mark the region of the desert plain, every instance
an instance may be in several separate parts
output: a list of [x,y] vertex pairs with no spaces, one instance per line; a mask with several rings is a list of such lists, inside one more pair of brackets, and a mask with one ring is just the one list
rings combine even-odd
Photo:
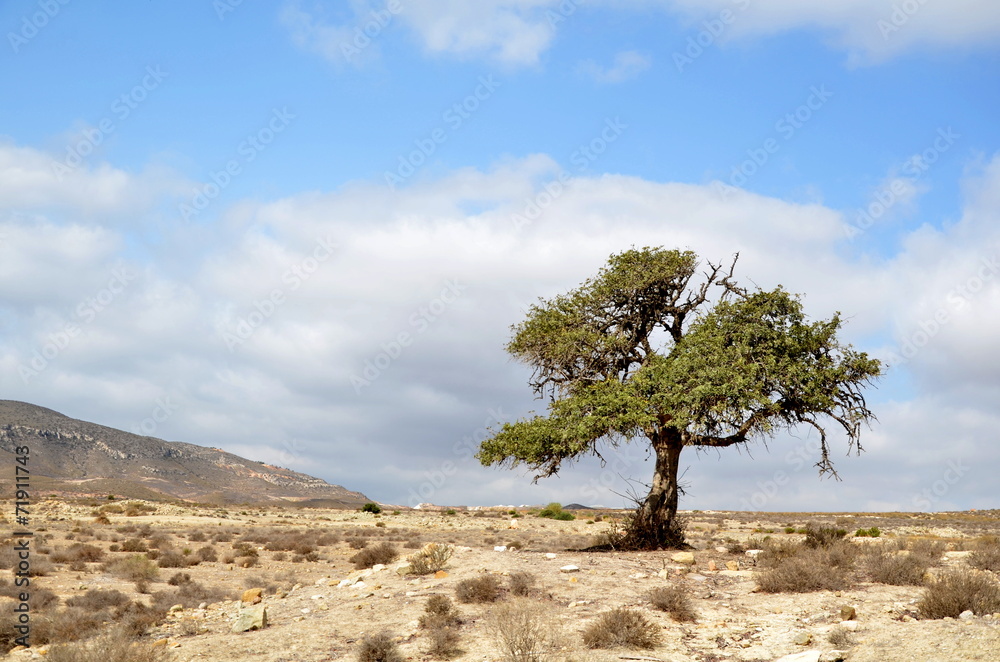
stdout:
[[[1000,605],[943,617],[927,610],[928,587],[948,576],[974,577],[996,586],[1000,511],[937,513],[761,513],[710,511],[685,511],[688,550],[592,551],[620,521],[625,511],[573,511],[573,521],[540,517],[536,508],[416,511],[385,506],[381,513],[268,506],[205,506],[84,499],[45,499],[33,506],[31,552],[31,648],[15,648],[12,629],[18,599],[12,521],[5,522],[0,581],[0,652],[5,660],[100,660],[103,638],[127,621],[137,641],[135,660],[292,662],[383,659],[361,648],[380,634],[401,660],[633,660],[687,662],[805,660],[985,662],[1000,659]],[[603,615],[622,607],[638,614],[652,645],[591,648],[593,629]],[[527,613],[534,639],[521,658],[512,657],[497,621],[503,613],[509,619]],[[435,639],[427,617],[432,596],[446,596],[451,603],[448,636]],[[439,570],[417,575],[406,560],[434,543],[448,556]],[[234,633],[239,614],[264,606],[266,627]],[[807,546],[809,530],[833,532],[835,552]],[[803,550],[798,570],[785,577],[774,571],[798,550]],[[658,592],[672,601],[659,607],[650,598]],[[468,589],[485,584],[493,593]]]

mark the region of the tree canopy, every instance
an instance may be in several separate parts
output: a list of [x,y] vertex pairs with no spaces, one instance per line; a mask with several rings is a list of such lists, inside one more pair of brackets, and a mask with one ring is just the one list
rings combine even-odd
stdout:
[[556,474],[564,462],[591,453],[600,455],[599,441],[614,446],[642,438],[649,442],[658,459],[650,491],[634,518],[632,535],[635,546],[655,547],[678,543],[676,462],[683,447],[722,448],[773,437],[778,431],[806,424],[820,434],[821,448],[817,464],[821,473],[835,473],[830,457],[827,428],[833,422],[845,432],[849,448],[861,452],[861,427],[874,419],[861,390],[882,373],[881,363],[837,340],[841,317],[811,322],[805,316],[800,298],[779,287],[769,291],[743,289],[733,278],[737,255],[728,269],[710,263],[698,278],[699,258],[691,251],[646,248],[613,255],[599,273],[572,291],[532,305],[525,320],[515,327],[506,351],[534,368],[531,383],[538,397],[548,398],[547,413],[508,423],[483,443],[477,456],[484,465],[516,466],[523,464],[537,472],[535,479]]

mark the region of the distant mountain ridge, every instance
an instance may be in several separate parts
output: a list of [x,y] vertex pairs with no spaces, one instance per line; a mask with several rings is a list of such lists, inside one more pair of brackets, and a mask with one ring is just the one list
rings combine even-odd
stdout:
[[247,459],[218,449],[142,436],[71,418],[49,409],[23,402],[0,400],[0,466],[11,468],[0,475],[0,485],[14,482],[14,451],[17,446],[28,446],[32,491],[37,494],[63,493],[102,496],[109,494],[123,497],[215,503],[269,503],[282,502],[352,508],[370,501],[365,495],[305,474]]

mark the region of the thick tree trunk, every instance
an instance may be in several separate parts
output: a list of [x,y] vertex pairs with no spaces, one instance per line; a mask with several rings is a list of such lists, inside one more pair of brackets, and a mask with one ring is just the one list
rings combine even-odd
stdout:
[[672,430],[667,430],[659,435],[652,443],[656,458],[655,471],[648,495],[640,505],[627,531],[629,545],[641,549],[658,549],[684,546],[683,532],[676,517],[678,506],[678,473],[679,459],[683,444],[680,434]]

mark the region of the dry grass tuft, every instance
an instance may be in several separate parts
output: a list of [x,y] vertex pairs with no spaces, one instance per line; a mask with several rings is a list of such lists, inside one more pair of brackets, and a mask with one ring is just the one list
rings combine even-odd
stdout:
[[405,658],[399,651],[397,645],[387,633],[380,633],[375,635],[367,637],[359,643],[357,658],[358,662],[405,662]]
[[496,576],[489,574],[484,574],[478,577],[463,580],[457,583],[455,588],[457,600],[463,603],[485,603],[494,602],[500,598],[500,581]]
[[168,654],[164,647],[153,647],[151,643],[135,641],[125,630],[118,628],[86,642],[60,645],[51,648],[45,658],[49,662],[161,662],[168,659]]
[[974,570],[962,569],[949,572],[930,582],[917,606],[921,616],[928,619],[932,619],[948,617],[957,618],[963,611],[970,610],[979,616],[1000,611],[1000,583],[987,573]]
[[840,540],[835,540],[826,545],[809,546],[804,543],[800,545],[793,543],[769,543],[757,560],[764,568],[755,575],[759,590],[766,593],[793,592],[808,592],[822,590],[842,590],[850,587],[852,566],[858,550],[854,545]]
[[519,598],[510,602],[497,605],[492,608],[487,616],[485,626],[488,634],[502,654],[505,662],[542,662],[549,658],[548,651],[555,649],[559,634],[558,627],[548,619],[546,607],[540,602]]
[[656,608],[669,614],[673,620],[680,622],[695,622],[696,614],[692,608],[690,599],[683,587],[676,585],[655,588],[649,596],[649,600]]
[[355,565],[355,569],[362,569],[369,568],[378,564],[388,564],[396,560],[399,555],[398,551],[392,543],[383,542],[375,545],[365,547],[351,557],[349,561]]
[[653,649],[662,641],[659,627],[647,619],[641,612],[625,608],[618,608],[600,615],[583,633],[584,644],[591,649],[633,648],[642,649]]

